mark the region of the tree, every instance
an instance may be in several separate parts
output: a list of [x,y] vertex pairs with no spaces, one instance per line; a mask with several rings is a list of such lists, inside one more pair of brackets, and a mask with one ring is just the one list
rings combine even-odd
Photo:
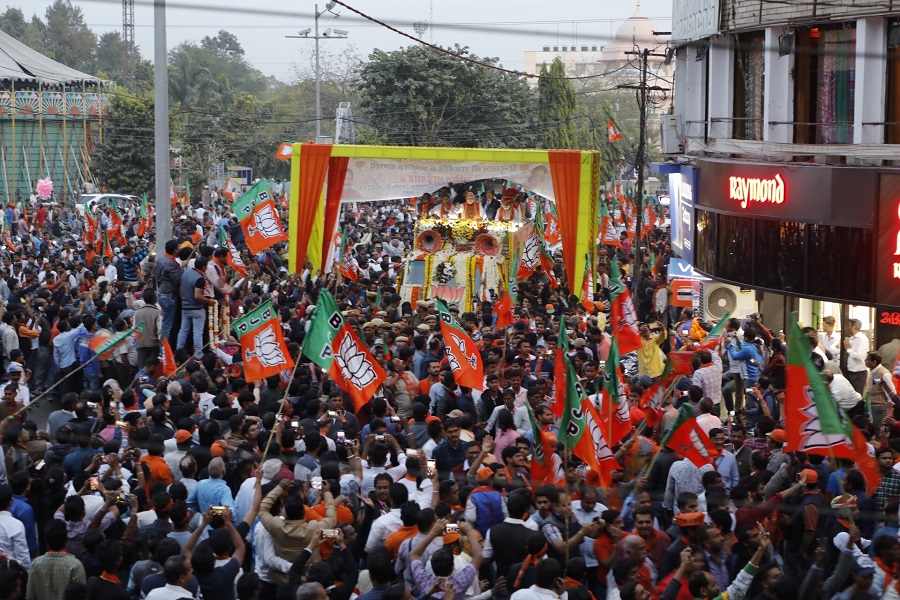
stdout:
[[[405,49],[389,52],[375,50],[361,70],[362,107],[366,111],[364,123],[372,126],[392,144],[474,147],[531,147],[536,141],[533,118],[536,107],[535,96],[523,78],[462,60],[426,47],[412,46]],[[470,53],[468,49],[456,46],[453,51],[489,65],[497,65],[498,59],[480,58]]]
[[170,98],[184,109],[194,105],[201,105],[207,102],[211,94],[217,91],[218,84],[214,76],[207,67],[198,60],[194,52],[185,52],[177,55],[175,59],[170,63],[169,72],[169,84]]
[[105,32],[100,36],[97,48],[94,70],[96,74],[103,73],[109,78],[115,80],[121,80],[124,69],[124,58],[125,46],[120,33],[117,31]]
[[39,17],[33,15],[30,21],[26,21],[24,14],[20,9],[12,7],[8,7],[6,11],[0,14],[0,29],[31,48],[45,54],[49,54],[45,44],[45,37],[46,27]]
[[47,8],[45,13],[46,27],[44,38],[45,47],[49,50],[55,60],[75,69],[84,70],[91,69],[97,45],[97,37],[84,21],[82,10],[72,5],[71,0],[56,0],[53,4]]
[[151,97],[136,97],[120,91],[112,95],[109,116],[104,122],[104,143],[98,147],[94,159],[93,172],[98,181],[112,191],[139,195],[145,193],[154,194],[154,111]]
[[553,149],[566,149],[576,147],[576,124],[574,119],[578,109],[574,87],[571,81],[563,78],[566,76],[564,63],[557,56],[548,68],[546,64],[542,66],[538,86],[538,107],[539,123],[543,127],[542,144],[544,148]]

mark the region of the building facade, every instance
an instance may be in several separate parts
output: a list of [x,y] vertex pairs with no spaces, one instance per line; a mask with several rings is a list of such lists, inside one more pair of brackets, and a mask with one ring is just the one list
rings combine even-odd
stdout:
[[900,337],[894,325],[900,315],[900,6],[890,11],[878,0],[857,0],[852,3],[761,3],[756,0],[675,0],[673,22],[676,74],[673,111],[664,130],[663,148],[670,151],[670,163],[660,170],[676,174],[673,187],[690,180],[691,203],[674,207],[684,215],[678,243],[688,246],[696,270],[717,280],[755,290],[764,314],[786,324],[788,313],[797,309],[802,323],[817,326],[820,316],[858,317],[878,340]]

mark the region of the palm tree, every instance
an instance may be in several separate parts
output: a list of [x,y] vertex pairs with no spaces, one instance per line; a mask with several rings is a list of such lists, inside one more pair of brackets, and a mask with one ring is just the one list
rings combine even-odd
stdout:
[[219,90],[219,84],[213,77],[207,68],[203,67],[186,52],[178,55],[178,61],[170,67],[169,93],[172,100],[179,103],[182,108],[204,104],[206,99]]

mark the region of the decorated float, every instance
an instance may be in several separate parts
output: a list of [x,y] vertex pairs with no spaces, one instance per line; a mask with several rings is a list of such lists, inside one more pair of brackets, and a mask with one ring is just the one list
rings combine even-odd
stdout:
[[476,300],[492,298],[491,293],[497,293],[504,288],[510,262],[516,246],[531,228],[528,224],[482,220],[450,220],[431,218],[422,218],[415,222],[415,247],[406,259],[404,278],[399,291],[401,298],[414,304],[421,299],[439,298],[449,304],[458,306],[461,311],[473,311]]
[[[563,261],[571,293],[580,294],[586,265],[593,264],[597,231],[600,155],[597,151],[335,145],[310,143],[294,143],[277,157],[291,160],[289,271],[296,273],[307,267],[332,271],[333,247],[342,203],[419,197],[453,183],[503,179],[555,203]],[[463,219],[421,218],[415,224],[415,247],[410,254],[398,292],[406,302],[438,297],[468,312],[477,300],[503,290],[515,250],[524,251],[532,229],[529,223]]]

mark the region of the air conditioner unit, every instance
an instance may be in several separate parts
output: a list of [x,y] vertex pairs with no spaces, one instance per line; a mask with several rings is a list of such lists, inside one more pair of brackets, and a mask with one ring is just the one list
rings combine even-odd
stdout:
[[732,318],[745,319],[751,314],[758,310],[754,291],[744,292],[737,286],[719,283],[703,282],[701,293],[701,308],[704,320],[709,321],[719,321],[729,313]]
[[665,154],[679,154],[682,150],[682,124],[680,115],[660,115],[661,141],[661,151]]

